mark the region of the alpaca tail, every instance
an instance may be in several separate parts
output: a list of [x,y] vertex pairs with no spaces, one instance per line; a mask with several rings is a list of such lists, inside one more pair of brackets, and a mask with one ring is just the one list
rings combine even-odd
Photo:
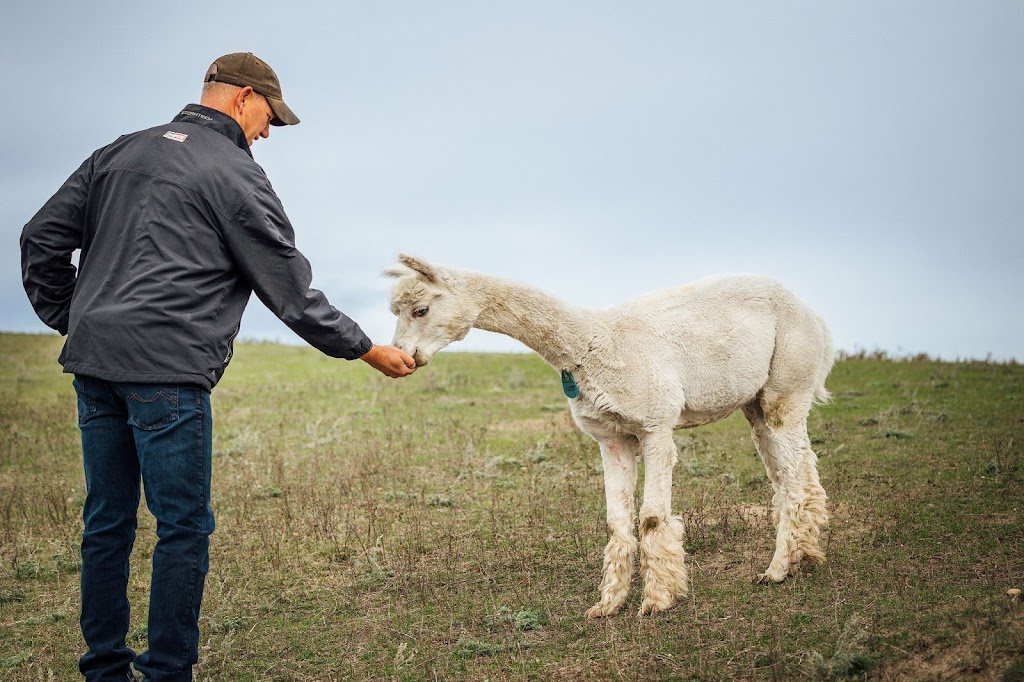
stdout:
[[825,388],[825,381],[833,366],[834,362],[834,350],[832,336],[825,322],[819,317],[817,317],[822,333],[822,353],[817,375],[814,396],[815,402],[819,404],[824,404],[831,401],[833,395]]

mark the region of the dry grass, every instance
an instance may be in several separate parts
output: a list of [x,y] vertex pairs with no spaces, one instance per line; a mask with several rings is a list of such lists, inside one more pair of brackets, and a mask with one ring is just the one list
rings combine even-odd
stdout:
[[[633,680],[1024,679],[1024,605],[1010,603],[1003,593],[1024,583],[1022,432],[1024,371],[1019,365],[961,364],[851,357],[838,364],[829,383],[836,402],[812,413],[811,427],[832,512],[825,566],[776,587],[751,584],[770,559],[774,536],[766,509],[771,494],[741,417],[676,435],[680,451],[673,505],[685,519],[693,590],[687,602],[656,618],[639,620],[639,589],[618,617],[588,622],[581,614],[596,599],[605,529],[602,479],[596,446],[568,423],[557,375],[534,356],[448,353],[407,381],[386,381],[358,363],[332,361],[304,348],[243,344],[215,397],[214,505],[218,520],[203,610],[199,680]],[[60,339],[0,334],[0,680],[74,680],[79,655],[77,575],[82,482],[73,390],[55,362]],[[131,581],[135,648],[144,648],[146,600],[154,524],[143,507]]]

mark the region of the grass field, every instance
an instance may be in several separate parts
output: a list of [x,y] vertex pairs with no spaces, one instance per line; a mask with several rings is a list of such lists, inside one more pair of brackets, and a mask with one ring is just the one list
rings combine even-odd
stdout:
[[[622,614],[590,622],[582,614],[596,600],[605,536],[603,488],[598,447],[571,425],[557,374],[534,355],[445,353],[407,380],[389,381],[362,364],[331,360],[307,348],[244,343],[215,394],[214,506],[217,517],[201,625],[200,680],[1024,680],[1024,603],[1013,603],[1005,592],[1024,586],[1024,366],[855,357],[838,362],[828,383],[836,400],[813,411],[809,422],[833,521],[824,539],[828,563],[779,585],[754,585],[774,549],[769,486],[741,415],[695,430],[681,431],[672,506],[685,520],[692,589],[686,603],[657,617],[640,619],[638,579]],[[56,363],[60,338],[0,334],[0,680],[75,680],[81,647],[78,630],[78,548],[84,494],[73,388]],[[143,650],[154,523],[143,505],[130,585],[133,613],[132,647]]]

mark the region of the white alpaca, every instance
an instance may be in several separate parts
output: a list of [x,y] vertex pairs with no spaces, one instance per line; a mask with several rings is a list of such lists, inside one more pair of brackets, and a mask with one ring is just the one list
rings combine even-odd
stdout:
[[[672,430],[712,423],[740,409],[751,424],[752,436],[774,490],[773,509],[777,533],[775,553],[760,581],[782,582],[801,561],[824,562],[817,538],[827,521],[826,500],[805,425],[812,403],[829,398],[824,383],[834,361],[830,333],[819,316],[774,280],[754,275],[716,276],[683,287],[651,293],[610,309],[594,310],[570,306],[527,286],[475,272],[431,265],[403,254],[385,274],[397,278],[390,304],[398,320],[393,343],[414,357],[418,366],[426,365],[436,352],[474,327],[511,336],[533,349],[562,375],[572,414],[579,427],[599,443],[603,461],[609,540],[605,550],[599,602],[587,611],[589,618],[615,615],[627,598],[637,544],[644,583],[641,616],[671,608],[688,590],[681,518],[670,514],[672,471],[678,457]],[[643,456],[646,472],[639,521],[639,544],[633,531],[638,458]]]

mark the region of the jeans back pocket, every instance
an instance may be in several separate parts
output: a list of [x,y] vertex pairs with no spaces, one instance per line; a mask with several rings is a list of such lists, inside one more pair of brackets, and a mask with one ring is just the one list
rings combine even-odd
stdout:
[[162,428],[177,421],[179,414],[178,388],[174,386],[140,386],[132,386],[125,397],[129,418],[128,423],[134,427],[149,431]]

